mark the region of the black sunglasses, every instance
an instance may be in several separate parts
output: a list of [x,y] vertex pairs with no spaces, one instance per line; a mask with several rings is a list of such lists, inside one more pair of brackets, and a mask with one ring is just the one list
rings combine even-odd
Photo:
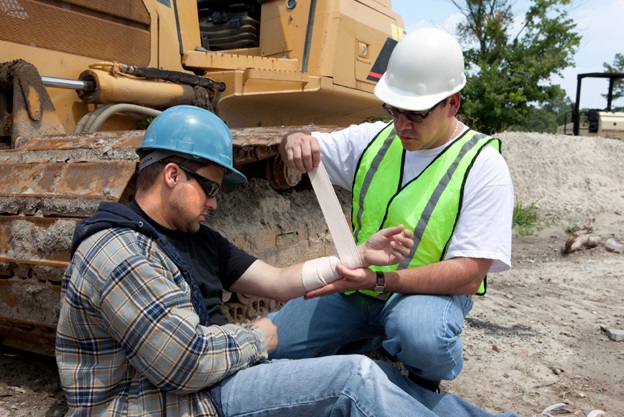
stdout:
[[431,108],[425,112],[421,112],[409,111],[401,110],[394,107],[390,106],[385,103],[382,104],[382,108],[392,117],[397,118],[402,115],[410,121],[418,123],[423,121],[441,104],[447,100],[445,99],[436,104]]
[[177,164],[180,168],[190,176],[197,181],[206,194],[208,198],[212,198],[216,196],[220,189],[220,185],[212,181],[184,166],[179,164]]

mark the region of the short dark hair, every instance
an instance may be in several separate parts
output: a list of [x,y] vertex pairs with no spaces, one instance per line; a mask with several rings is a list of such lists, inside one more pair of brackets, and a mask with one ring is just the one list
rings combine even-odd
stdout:
[[193,160],[181,157],[182,156],[172,155],[161,160],[146,167],[139,172],[137,178],[137,185],[136,183],[137,190],[146,190],[152,186],[155,182],[160,173],[168,163],[174,162],[172,163],[180,164],[194,171],[198,170],[210,164],[208,161]]

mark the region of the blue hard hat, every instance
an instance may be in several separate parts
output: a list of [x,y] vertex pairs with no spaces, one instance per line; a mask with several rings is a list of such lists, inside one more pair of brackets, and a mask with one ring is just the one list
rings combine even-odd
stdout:
[[142,143],[135,151],[142,157],[139,167],[139,170],[170,155],[178,155],[190,159],[205,160],[224,167],[227,171],[223,178],[225,182],[235,185],[244,184],[247,180],[245,176],[233,167],[233,148],[231,132],[222,120],[209,111],[198,107],[187,105],[179,105],[167,109],[155,118],[146,131]]

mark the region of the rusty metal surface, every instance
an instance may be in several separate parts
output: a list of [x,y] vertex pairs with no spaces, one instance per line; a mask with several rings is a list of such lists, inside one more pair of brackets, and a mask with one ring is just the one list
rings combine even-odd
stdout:
[[[6,107],[5,111],[11,108],[12,117],[10,124],[11,145],[15,146],[25,139],[50,134],[64,134],[65,130],[58,116],[55,112],[54,106],[46,91],[38,71],[35,66],[23,60],[19,59],[13,61],[0,64],[0,100]],[[0,23],[3,17],[0,13]]]
[[78,149],[111,148],[118,149],[122,148],[132,150],[139,146],[143,137],[144,131],[122,131],[118,132],[102,132],[88,133],[77,135],[72,134],[31,139],[22,143],[19,148],[3,151],[9,154],[27,151],[73,150]]
[[[60,284],[69,260],[69,248],[76,223],[94,213],[101,201],[115,201],[126,202],[133,192],[135,171],[138,159],[135,151],[143,137],[143,131],[103,132],[80,135],[64,135],[23,141],[17,149],[0,149],[0,174],[4,178],[0,185],[0,342],[9,346],[51,356],[54,351],[54,333],[60,307]],[[310,231],[303,227],[296,230],[284,230],[278,221],[270,226],[262,219],[264,230],[251,226],[252,235],[228,235],[232,242],[275,265],[289,263],[303,252],[324,252],[326,243],[310,236]],[[330,130],[322,128],[306,126],[291,128],[249,128],[232,130],[234,143],[236,164],[239,168],[277,155],[280,141],[285,132],[296,130]],[[234,321],[244,321],[266,314],[282,305],[275,301],[235,294],[226,294],[225,313]],[[237,210],[236,200],[230,202],[226,192],[219,201],[222,213],[212,226],[224,234],[233,220],[228,217]],[[261,169],[260,178],[266,174]]]
[[10,279],[0,279],[0,316],[3,320],[10,319],[19,323],[30,323],[36,326],[56,326],[58,315],[60,308],[60,285],[47,282],[42,282],[32,279],[28,280],[14,278]]
[[136,164],[132,161],[120,161],[69,163],[12,163],[7,161],[0,165],[0,177],[4,179],[0,187],[0,197],[7,197],[21,195],[32,197],[49,198],[64,197],[80,199],[118,199],[136,170]]
[[[0,161],[28,162],[32,163],[53,162],[74,162],[100,160],[137,160],[135,150],[141,143],[145,131],[125,131],[121,132],[100,132],[77,135],[71,135],[54,136],[24,141],[20,144],[19,148],[2,150],[0,154]],[[308,125],[306,126],[239,128],[231,129],[235,154],[236,165],[240,166],[255,161],[261,160],[277,154],[278,146],[285,133],[293,131],[315,131],[326,132],[336,129],[332,126],[318,126]]]
[[0,315],[0,340],[5,346],[49,356],[54,356],[54,346],[56,326],[42,325],[38,325],[28,321],[12,320],[8,320]]
[[68,262],[67,246],[70,241],[70,237],[65,237],[69,232],[70,236],[78,219],[65,219],[25,216],[2,215],[0,221],[0,262],[10,258],[17,258],[26,256],[46,262],[50,266],[58,266],[58,262]]
[[54,335],[60,307],[60,285],[64,271],[69,261],[69,248],[76,222],[94,213],[101,201],[120,201],[136,170],[136,156],[134,149],[141,141],[144,132],[110,132],[78,136],[68,135],[23,141],[20,148],[0,150],[0,174],[4,180],[0,184],[0,279],[0,340],[5,345],[51,356],[54,352]]
[[0,340],[4,345],[41,354],[54,355],[54,336],[60,308],[60,286],[47,283],[40,283],[34,280],[0,279]]

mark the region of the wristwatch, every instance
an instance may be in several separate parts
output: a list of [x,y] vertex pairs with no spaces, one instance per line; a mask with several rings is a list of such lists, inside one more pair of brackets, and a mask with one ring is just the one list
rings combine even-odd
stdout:
[[380,294],[384,293],[386,284],[385,279],[384,272],[378,271],[376,271],[376,285],[374,288],[374,292],[378,294]]

